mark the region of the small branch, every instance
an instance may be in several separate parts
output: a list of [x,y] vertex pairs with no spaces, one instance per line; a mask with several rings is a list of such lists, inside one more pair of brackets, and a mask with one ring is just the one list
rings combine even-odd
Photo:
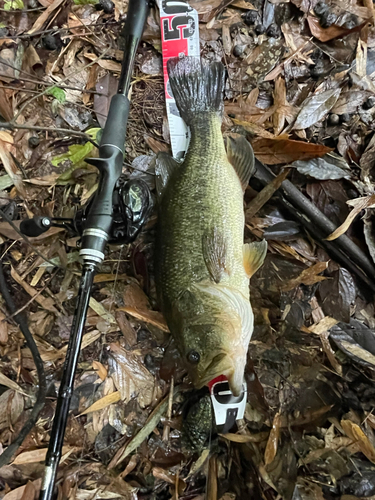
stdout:
[[0,9],[1,12],[4,12],[12,14],[16,13],[20,13],[38,11],[44,10],[47,8],[41,6],[41,7],[29,9],[17,9],[9,10],[1,8]]
[[41,295],[41,294],[48,286],[52,280],[56,275],[59,271],[59,269],[57,269],[51,276],[43,287],[33,295],[29,301],[25,303],[22,307],[17,310],[4,318],[2,321],[10,320],[11,319],[15,316],[19,314],[23,311],[32,303],[33,303],[36,298]]
[[[38,36],[42,36],[49,33],[56,33],[64,31],[70,31],[78,27],[73,27],[71,28],[65,28],[42,30],[31,34],[17,35],[9,35],[1,37],[0,36],[0,40],[9,39],[29,39]],[[86,27],[93,26],[99,27],[103,27],[122,24],[124,21],[110,21],[102,23],[93,23],[89,25],[85,25]]]
[[55,132],[64,133],[68,135],[71,135],[84,138],[88,141],[92,143],[96,148],[99,145],[86,133],[69,129],[53,127],[43,127],[39,126],[21,125],[15,124],[11,122],[7,122],[1,123],[0,121],[0,129],[3,128],[11,130],[21,129],[38,131]]

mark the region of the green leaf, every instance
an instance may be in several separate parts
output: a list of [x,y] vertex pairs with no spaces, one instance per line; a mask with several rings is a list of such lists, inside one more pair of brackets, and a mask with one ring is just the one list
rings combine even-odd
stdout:
[[24,4],[23,0],[5,0],[4,5],[4,10],[8,11],[15,10],[20,10],[24,8]]
[[93,128],[86,131],[85,133],[90,136],[93,140],[97,141],[97,137],[98,133],[102,130],[99,126],[98,128]]
[[54,87],[56,86],[52,87],[51,87],[46,90],[46,94],[51,95],[62,104],[66,101],[66,95],[64,90],[58,87]]
[[81,161],[87,156],[89,155],[94,147],[92,143],[88,142],[83,145],[73,145],[69,147],[68,152],[64,153],[53,158],[52,163],[55,167],[56,166],[63,161],[70,160],[74,166]]
[[5,28],[7,27],[5,23],[4,22],[0,22],[0,29]]

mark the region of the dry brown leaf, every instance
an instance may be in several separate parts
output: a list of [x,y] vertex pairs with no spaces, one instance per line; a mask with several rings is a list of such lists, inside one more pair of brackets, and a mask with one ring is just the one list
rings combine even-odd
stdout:
[[[22,497],[27,485],[24,485],[14,489],[3,496],[2,500],[22,500]],[[33,485],[35,489],[35,498],[37,497],[36,496],[39,492],[41,485],[41,483],[42,479],[41,478],[32,482]]]
[[[367,43],[362,40],[363,39],[359,38],[357,47],[356,58],[356,72],[360,78],[366,77],[367,73]],[[371,6],[372,4],[372,0],[371,1]]]
[[117,323],[124,337],[127,346],[132,346],[136,345],[137,341],[137,334],[135,330],[130,323],[125,312],[124,311],[116,310],[115,316]]
[[28,481],[26,485],[25,489],[22,495],[21,500],[34,500],[36,495],[36,492],[34,484],[30,481]]
[[[85,88],[86,90],[90,90],[95,89],[95,86],[97,82],[99,70],[99,66],[98,65],[94,65],[90,67],[88,79]],[[90,101],[92,94],[88,92],[84,92],[82,98],[82,102],[83,100],[84,105],[87,105]]]
[[51,173],[51,174],[43,176],[38,177],[38,176],[31,179],[25,179],[25,182],[31,184],[39,186],[46,186],[51,187],[55,185],[57,179],[61,176],[57,173]]
[[289,173],[290,169],[286,168],[275,178],[259,192],[256,196],[248,205],[245,214],[246,220],[250,220],[264,205],[273,195],[279,188],[284,180],[286,179]]
[[[131,441],[118,450],[118,451],[112,459],[108,466],[109,470],[110,469],[118,465],[130,454],[137,449],[148,436],[157,426],[162,416],[167,410],[169,402],[169,395],[167,395],[156,407],[151,413],[148,418],[145,424],[139,431],[131,440]],[[180,386],[174,388],[174,395],[178,394],[181,390]]]
[[168,483],[176,486],[176,482],[179,495],[182,495],[186,487],[186,484],[184,480],[179,477],[178,476],[178,475],[174,473],[161,468],[162,467],[153,467],[152,472],[154,477],[162,480]]
[[0,158],[4,168],[6,172],[12,180],[16,188],[18,193],[22,198],[26,199],[26,191],[23,182],[22,178],[22,174],[15,163],[10,153],[13,149],[13,153],[15,153],[12,136],[8,132],[0,131]]
[[19,393],[12,390],[7,390],[0,395],[0,431],[15,423],[21,414],[24,409],[24,400],[23,396]]
[[344,340],[340,340],[340,343],[345,350],[349,352],[354,356],[361,359],[366,362],[374,366],[375,366],[375,356],[368,351],[368,350],[363,348],[358,344],[354,344],[348,341]]
[[14,93],[10,93],[10,91],[4,88],[0,88],[0,113],[4,118],[7,122],[11,120],[13,116],[13,112],[10,100],[10,96]]
[[89,306],[92,310],[94,310],[97,315],[101,317],[108,323],[110,323],[115,324],[116,322],[115,318],[102,304],[97,301],[92,297],[90,297]]
[[363,197],[350,200],[346,203],[354,207],[347,217],[343,224],[340,226],[332,233],[325,239],[328,241],[334,240],[346,232],[354,220],[357,215],[364,209],[369,207],[375,204],[375,195],[370,195],[372,196]]
[[20,285],[21,285],[24,289],[31,297],[35,297],[35,301],[45,309],[55,314],[59,314],[57,310],[54,306],[54,300],[50,297],[46,298],[41,294],[37,295],[38,292],[32,287],[24,280],[22,278],[16,271],[12,266],[11,271],[11,275],[14,280]]
[[269,432],[260,432],[256,434],[236,434],[232,433],[222,434],[219,433],[219,436],[223,437],[229,441],[239,443],[248,443],[250,442],[255,443],[259,443],[265,441],[269,436]]
[[333,39],[337,38],[341,38],[351,33],[360,31],[364,25],[363,23],[350,30],[333,24],[327,28],[322,28],[318,18],[313,16],[307,16],[307,20],[309,25],[310,30],[313,36],[322,42],[326,42]]
[[260,92],[258,87],[253,88],[246,98],[246,105],[252,106],[256,106],[256,105],[259,95]]
[[160,152],[170,152],[170,149],[168,145],[162,142],[157,140],[149,135],[145,135],[144,137],[145,141],[151,150],[156,154]]
[[150,306],[148,297],[147,296],[142,289],[138,284],[133,282],[125,286],[123,296],[124,305],[127,306],[136,308],[140,310],[144,310],[149,309]]
[[278,447],[278,443],[280,435],[280,431],[281,423],[280,413],[279,412],[274,416],[272,427],[267,443],[264,456],[265,464],[266,465],[270,464],[274,459],[276,455]]
[[5,316],[4,314],[0,312],[0,344],[4,345],[7,343],[8,339],[8,325],[6,321],[5,320]]
[[214,454],[209,458],[208,471],[206,497],[207,500],[218,500],[218,460],[217,455]]
[[281,424],[280,424],[282,428],[287,428],[290,426],[303,426],[311,423],[318,419],[323,415],[330,411],[334,405],[327,405],[315,410],[308,410],[300,415],[296,417],[289,415],[281,415]]
[[165,332],[169,332],[169,329],[163,316],[160,312],[148,310],[146,311],[141,311],[132,307],[124,307],[118,309],[124,311],[128,314],[139,320],[153,325]]
[[103,365],[103,364],[97,361],[93,361],[92,365],[94,370],[96,370],[98,374],[99,377],[104,381],[107,377],[108,373],[106,368]]
[[280,76],[276,79],[275,83],[274,98],[274,105],[276,109],[273,115],[273,119],[274,133],[276,136],[280,134],[284,127],[285,123],[285,108],[283,108],[287,105],[286,94],[286,90],[285,79]]
[[54,0],[52,4],[50,4],[47,8],[38,18],[32,27],[29,31],[28,34],[32,34],[40,30],[48,19],[51,13],[55,10],[62,4],[64,0]]
[[372,18],[372,24],[374,24],[375,20],[375,12],[374,5],[372,0],[363,0],[365,6],[371,14]]
[[124,296],[124,301],[125,307],[117,309],[123,311],[140,320],[152,324],[157,327],[166,332],[170,332],[163,316],[160,312],[150,310],[149,299],[140,287],[135,283],[131,283],[125,287]]
[[2,373],[0,371],[0,384],[22,394],[26,396],[28,396],[21,388],[18,384],[10,379]]
[[206,14],[210,13],[213,9],[217,8],[220,4],[221,0],[190,0],[189,5],[196,10],[197,10],[198,14]]
[[320,334],[320,338],[322,343],[323,349],[326,355],[334,370],[341,376],[342,374],[342,367],[335,355],[335,353],[329,341],[329,333],[330,332],[326,331]]
[[375,449],[369,439],[360,427],[356,424],[350,420],[341,420],[340,423],[346,435],[359,445],[361,451],[371,462],[375,463]]
[[291,290],[300,284],[311,285],[326,279],[325,277],[318,275],[322,272],[328,267],[328,262],[318,262],[301,272],[299,276],[291,280],[286,282],[281,288],[282,291],[287,291]]
[[319,335],[324,332],[327,331],[333,326],[339,322],[335,319],[329,316],[325,316],[322,320],[309,327],[308,330],[315,334]]
[[[42,352],[41,355],[42,360],[46,362],[50,361],[54,362],[65,357],[67,352],[67,344],[59,350],[53,348],[49,351]],[[101,333],[97,330],[92,330],[94,331],[89,332],[83,336],[81,347],[81,351],[88,346],[97,340],[101,337]]]
[[254,153],[258,160],[268,165],[285,164],[291,163],[298,160],[306,160],[323,156],[332,151],[332,149],[322,145],[287,139],[285,139],[282,136],[265,139],[258,139],[252,142]]
[[262,127],[254,123],[249,122],[240,120],[233,118],[232,120],[234,124],[241,126],[248,132],[256,136],[266,139],[274,139],[275,135],[267,131]]
[[[47,447],[35,450],[23,452],[16,457],[12,464],[15,465],[26,464],[38,462],[43,462],[45,459],[47,451]],[[73,449],[78,451],[80,448],[69,446],[64,446],[62,449],[62,454],[67,453]]]
[[121,71],[121,64],[117,62],[110,60],[103,59],[99,59],[97,55],[91,53],[85,52],[84,56],[91,61],[95,61],[102,68],[112,72],[120,73]]
[[125,280],[129,277],[125,274],[97,274],[94,279],[94,283],[113,282],[111,281]]
[[111,355],[109,358],[110,373],[115,385],[121,396],[121,400],[128,402],[131,398],[136,396],[139,405],[143,408],[151,404],[154,399],[158,387],[153,376],[144,365],[141,357],[133,352],[127,351],[116,344],[112,343],[110,346]]
[[94,403],[88,408],[83,412],[79,415],[81,416],[90,413],[90,412],[99,411],[105,408],[114,403],[118,403],[121,399],[121,395],[119,391],[116,391],[112,393],[105,396]]
[[225,54],[228,56],[231,54],[232,48],[232,42],[230,33],[230,29],[228,25],[223,25],[222,32],[222,41]]

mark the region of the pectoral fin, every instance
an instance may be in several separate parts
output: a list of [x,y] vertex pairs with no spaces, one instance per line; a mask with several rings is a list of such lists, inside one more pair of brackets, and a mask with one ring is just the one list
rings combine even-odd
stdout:
[[259,242],[255,242],[244,244],[243,249],[243,259],[245,271],[249,278],[261,267],[263,263],[266,256],[267,250],[267,240],[263,240]]
[[226,266],[226,260],[227,248],[224,236],[215,228],[210,232],[205,234],[202,239],[202,245],[204,261],[209,272],[212,280],[217,283],[221,281],[223,273],[227,271]]
[[244,137],[240,136],[237,138],[228,137],[226,143],[228,160],[234,168],[240,180],[243,189],[245,190],[255,169],[254,153],[250,144]]
[[157,155],[156,160],[155,166],[156,184],[156,189],[159,200],[165,190],[165,189],[170,178],[175,170],[179,167],[179,163],[166,153],[162,152]]

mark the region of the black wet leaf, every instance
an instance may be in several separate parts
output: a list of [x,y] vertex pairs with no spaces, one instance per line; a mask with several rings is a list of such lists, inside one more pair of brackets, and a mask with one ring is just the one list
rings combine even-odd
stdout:
[[341,268],[331,274],[333,279],[328,279],[320,284],[319,293],[321,300],[321,306],[325,314],[334,318],[340,321],[349,322],[350,318],[350,308],[355,299],[356,291],[353,279],[350,273],[345,268]]

